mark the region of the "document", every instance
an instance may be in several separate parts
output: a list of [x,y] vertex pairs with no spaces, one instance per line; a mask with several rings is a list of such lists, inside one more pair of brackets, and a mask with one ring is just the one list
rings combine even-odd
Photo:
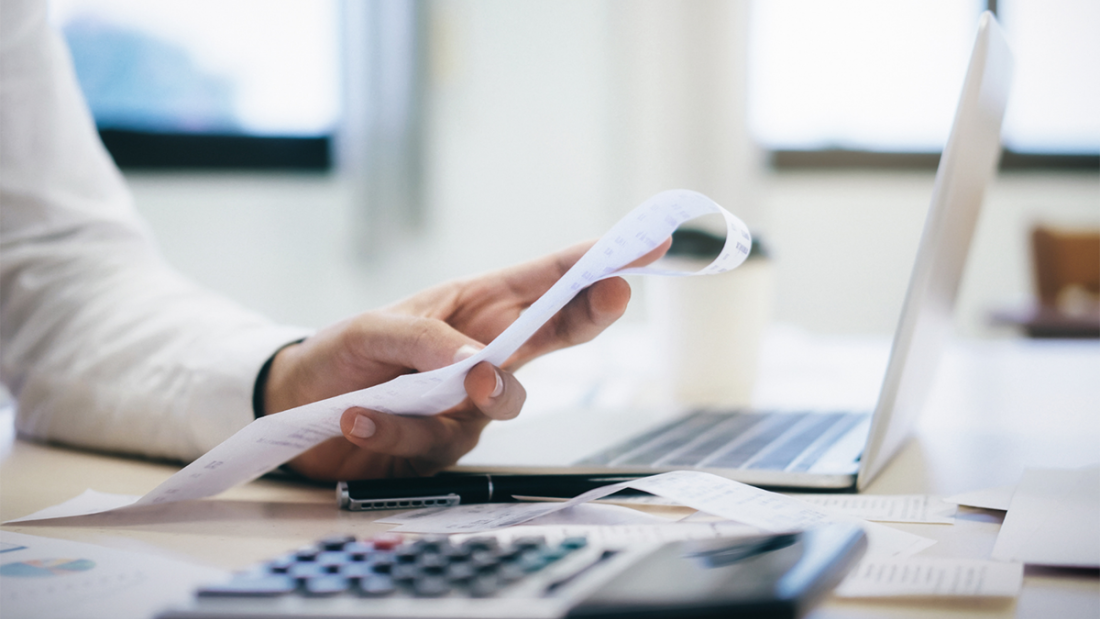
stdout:
[[957,505],[936,497],[921,495],[859,495],[837,494],[796,494],[790,496],[831,512],[877,522],[953,524]]
[[[752,239],[744,223],[704,195],[688,190],[671,190],[657,194],[636,207],[610,229],[570,270],[503,332],[478,353],[462,361],[434,371],[404,375],[386,383],[257,419],[136,501],[133,505],[149,505],[209,497],[257,478],[325,440],[341,435],[338,421],[345,410],[357,406],[394,414],[429,415],[444,411],[465,400],[464,377],[473,366],[484,360],[499,366],[581,290],[602,279],[629,274],[680,276],[718,274],[738,267],[748,255]],[[726,225],[726,244],[712,263],[693,273],[669,270],[654,266],[627,268],[629,264],[656,248],[686,221],[708,214],[720,214]]]
[[[532,523],[500,530],[493,532],[491,536],[505,543],[526,536],[542,536],[552,543],[556,543],[567,537],[584,536],[592,543],[624,544],[675,541],[698,539],[710,539],[718,537],[746,537],[759,535],[759,530],[753,527],[729,522],[644,524],[595,525],[569,524],[549,525]],[[453,541],[457,542],[483,534],[477,533],[455,536]]]
[[148,619],[172,604],[188,600],[194,588],[202,583],[222,580],[227,576],[226,572],[153,555],[117,550],[89,544],[21,534],[0,531],[0,608],[5,619]]
[[379,521],[399,525],[394,532],[454,534],[479,532],[524,524],[557,511],[604,497],[625,488],[643,490],[698,510],[767,532],[797,531],[832,522],[857,522],[867,534],[869,543],[868,556],[909,556],[934,544],[933,540],[877,524],[823,511],[797,499],[764,490],[712,474],[696,471],[675,471],[596,488],[565,502],[474,504],[443,508],[411,510]]
[[9,524],[27,521],[63,518],[101,513],[133,505],[141,496],[106,493],[88,489],[77,497],[26,516],[8,521],[2,524]]
[[1023,564],[931,557],[928,558],[878,559],[863,560],[834,591],[835,596],[846,598],[914,597],[1016,597],[1022,588]]
[[1100,465],[1083,469],[1060,470],[1048,469],[1027,469],[1015,491],[991,555],[996,560],[1040,565],[1091,568],[1100,568]]

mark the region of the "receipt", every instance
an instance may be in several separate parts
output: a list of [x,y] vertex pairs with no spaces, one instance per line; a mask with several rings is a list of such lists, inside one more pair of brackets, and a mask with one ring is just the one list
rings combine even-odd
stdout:
[[953,524],[957,506],[940,498],[926,495],[860,495],[838,494],[796,494],[792,497],[835,513],[841,513],[867,520],[881,522]]
[[835,596],[849,598],[906,597],[1013,597],[1019,594],[1023,577],[1023,565],[1019,563],[1000,563],[992,561],[943,558],[936,557],[889,560],[863,560],[835,590]]
[[799,500],[708,473],[697,471],[674,471],[596,488],[564,502],[473,504],[442,508],[413,510],[377,521],[401,525],[393,531],[416,533],[465,534],[519,525],[554,512],[604,497],[626,488],[643,490],[692,508],[767,532],[781,532],[803,530],[833,522],[851,522],[862,527],[868,537],[868,556],[896,557],[909,556],[934,544],[933,540],[875,523],[860,521],[848,516],[829,513]]
[[[748,255],[752,239],[744,223],[704,195],[688,190],[671,190],[657,194],[632,210],[586,252],[571,269],[502,333],[478,353],[462,361],[434,371],[404,375],[386,383],[257,419],[162,483],[135,503],[140,506],[208,497],[257,478],[321,442],[340,435],[339,418],[350,407],[362,407],[393,414],[430,415],[447,410],[465,400],[464,377],[473,366],[484,360],[499,366],[580,291],[599,280],[618,275],[645,274],[678,276],[716,274],[738,267]],[[692,274],[653,267],[625,268],[658,246],[683,223],[700,216],[717,213],[724,218],[727,237],[722,251],[710,264]]]

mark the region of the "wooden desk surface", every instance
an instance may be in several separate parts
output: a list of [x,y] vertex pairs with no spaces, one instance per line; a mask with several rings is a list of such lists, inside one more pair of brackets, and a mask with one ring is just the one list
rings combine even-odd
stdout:
[[[1100,461],[1100,344],[1000,341],[963,344],[951,350],[915,437],[868,491],[873,494],[948,494],[1016,483],[1028,467],[1065,468],[1083,466]],[[332,489],[265,478],[186,508],[166,519],[134,518],[122,525],[81,521],[81,526],[20,524],[3,526],[8,531],[87,542],[127,550],[151,552],[222,568],[240,568],[336,531],[368,535],[386,530],[369,515],[337,510]],[[173,466],[17,441],[7,446],[0,470],[0,519],[6,521],[70,499],[89,488],[111,493],[143,494],[178,470]],[[829,600],[811,615],[815,618],[866,617],[1100,617],[1100,579],[1096,571],[1027,568],[1022,596],[1012,601],[939,602],[858,602]],[[890,525],[938,540],[924,555],[988,559],[1002,519],[999,512],[962,509],[955,525]]]

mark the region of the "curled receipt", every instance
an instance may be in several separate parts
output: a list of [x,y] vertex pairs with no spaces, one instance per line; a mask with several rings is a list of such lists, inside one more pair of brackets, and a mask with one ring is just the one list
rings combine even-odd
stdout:
[[[404,375],[383,384],[334,397],[257,419],[174,475],[137,501],[136,506],[208,497],[261,476],[321,442],[341,435],[339,420],[345,410],[356,406],[397,415],[431,415],[450,409],[465,400],[464,377],[472,367],[483,360],[499,366],[581,290],[602,279],[625,274],[696,275],[721,273],[737,267],[747,258],[752,239],[744,223],[704,195],[686,190],[671,190],[657,194],[631,211],[595,244],[575,265],[502,333],[477,354],[453,365],[427,372]],[[725,218],[727,242],[715,260],[695,273],[663,270],[655,267],[623,268],[657,247],[684,222],[714,212]]]

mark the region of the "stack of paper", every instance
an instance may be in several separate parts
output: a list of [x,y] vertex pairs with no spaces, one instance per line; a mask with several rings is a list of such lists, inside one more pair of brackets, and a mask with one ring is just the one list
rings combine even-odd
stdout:
[[1069,470],[1032,469],[1026,471],[1015,491],[992,553],[993,559],[1041,565],[1093,568],[1100,567],[1100,466],[1083,469]]

